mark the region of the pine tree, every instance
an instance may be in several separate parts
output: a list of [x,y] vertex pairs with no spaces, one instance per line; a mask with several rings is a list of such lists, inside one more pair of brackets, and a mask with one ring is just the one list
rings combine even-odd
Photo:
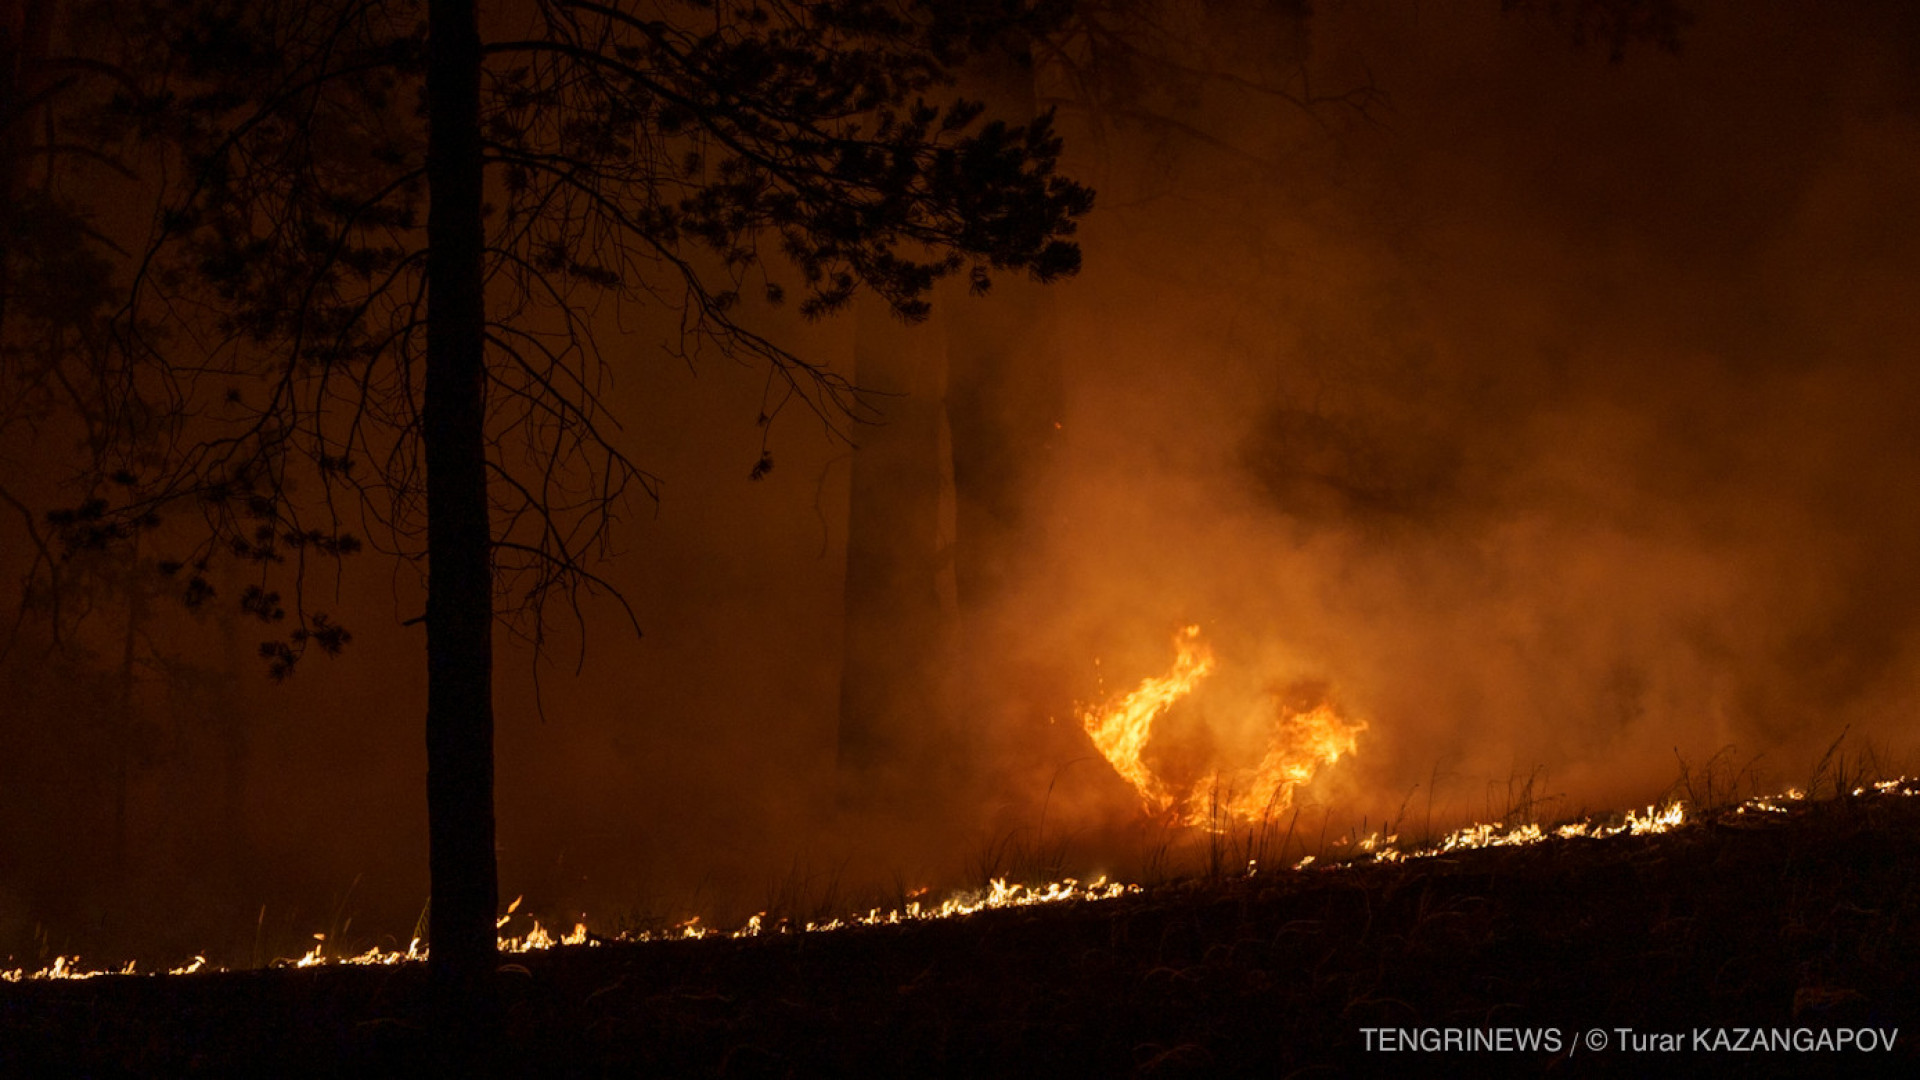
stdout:
[[[443,985],[476,985],[491,968],[495,909],[491,664],[494,620],[516,614],[536,634],[547,607],[607,590],[590,559],[624,498],[652,493],[652,478],[621,449],[598,389],[615,359],[597,343],[589,305],[602,300],[676,308],[688,354],[706,346],[764,364],[793,400],[843,426],[858,394],[846,380],[754,331],[743,315],[752,298],[825,317],[869,291],[905,319],[924,318],[935,282],[962,274],[982,289],[998,273],[1051,281],[1078,269],[1072,233],[1092,194],[1054,171],[1060,147],[1045,117],[998,123],[948,88],[971,38],[918,6],[856,1],[658,4],[543,0],[493,19],[467,0],[407,4],[336,0],[251,4],[212,0],[153,0],[124,20],[130,41],[162,44],[137,66],[146,88],[119,101],[121,119],[171,157],[158,234],[120,328],[119,383],[129,401],[166,402],[167,439],[160,453],[102,464],[126,472],[128,494],[104,516],[199,513],[209,539],[179,562],[192,567],[218,549],[267,568],[358,551],[357,521],[371,521],[381,545],[426,561],[432,970]],[[293,626],[265,649],[276,673],[289,674],[310,648],[337,653],[349,638],[340,623],[260,587],[241,599],[256,616]]]

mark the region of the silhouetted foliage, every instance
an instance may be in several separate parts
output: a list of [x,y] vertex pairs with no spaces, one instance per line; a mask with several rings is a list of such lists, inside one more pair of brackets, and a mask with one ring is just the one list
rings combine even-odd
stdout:
[[[823,317],[870,289],[906,320],[923,318],[934,282],[961,273],[983,291],[998,272],[1051,281],[1079,268],[1073,230],[1092,193],[1054,172],[1060,146],[1045,117],[1008,125],[946,89],[977,28],[926,6],[843,0],[751,4],[536,2],[516,25],[524,36],[477,41],[473,5],[320,0],[255,6],[214,0],[158,0],[129,7],[120,23],[140,90],[117,100],[117,116],[169,162],[159,231],[118,329],[117,401],[164,403],[153,454],[112,463],[124,495],[75,518],[79,536],[175,509],[198,509],[207,539],[176,564],[197,564],[218,548],[266,573],[360,550],[363,529],[380,550],[428,563],[429,806],[434,840],[434,958],[492,940],[490,617],[503,611],[538,648],[547,601],[612,591],[591,565],[628,496],[654,493],[654,478],[624,452],[602,393],[620,358],[594,332],[605,304],[664,312],[679,330],[672,352],[691,360],[707,349],[767,365],[774,387],[768,417],[795,400],[837,429],[858,400],[848,381],[756,332],[743,311],[744,294]],[[292,628],[260,649],[272,675],[285,678],[310,644],[332,655],[351,639],[336,622],[257,585],[241,597],[250,614]],[[460,816],[469,856],[442,866],[443,810]],[[772,467],[763,445],[753,475]]]
[[[782,386],[769,413],[796,398],[836,427],[853,403],[853,387],[742,323],[742,292],[819,317],[844,308],[859,288],[872,288],[905,318],[923,317],[932,283],[959,272],[984,291],[994,273],[1016,271],[1049,281],[1078,268],[1071,222],[1089,207],[1090,192],[1052,173],[1059,146],[1045,117],[1017,126],[988,120],[977,103],[944,98],[950,68],[987,26],[1037,16],[1029,4],[960,20],[929,10],[839,2],[720,7],[697,30],[673,16],[699,7],[541,3],[535,35],[487,43],[481,126],[486,165],[501,185],[488,228],[490,437],[528,451],[496,454],[490,469],[501,583],[531,605],[530,635],[546,598],[604,587],[585,560],[627,492],[652,492],[654,479],[620,450],[598,395],[608,372],[587,322],[593,294],[682,313],[680,349],[690,357],[706,346],[767,363]],[[164,466],[142,470],[128,502],[160,506],[192,495],[238,557],[265,561],[286,546],[258,541],[247,521],[272,522],[276,534],[330,539],[309,549],[340,554],[360,543],[346,515],[317,528],[283,495],[288,478],[303,472],[327,499],[351,491],[384,549],[418,557],[423,522],[418,449],[426,138],[417,95],[427,52],[416,7],[315,1],[259,7],[174,0],[135,7],[124,24],[130,40],[168,44],[145,69],[148,92],[118,102],[127,123],[178,151],[180,166],[136,309],[122,329],[131,352],[164,362],[140,371],[184,417]],[[170,358],[171,339],[154,334],[163,308],[215,347],[188,367]]]

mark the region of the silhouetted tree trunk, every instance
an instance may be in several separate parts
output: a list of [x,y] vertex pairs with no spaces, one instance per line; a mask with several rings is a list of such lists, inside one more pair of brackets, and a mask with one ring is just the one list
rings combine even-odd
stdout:
[[[888,777],[909,777],[918,785],[956,781],[972,763],[969,748],[978,725],[1007,702],[1006,667],[989,614],[1017,572],[1024,504],[1046,461],[1062,406],[1060,359],[1052,331],[1054,309],[1044,287],[1017,275],[1001,275],[987,297],[947,296],[934,325],[906,328],[877,305],[861,308],[855,346],[856,384],[876,394],[883,422],[860,433],[851,472],[839,753],[843,787],[872,787]],[[990,113],[1021,124],[1037,115],[1034,75],[1024,35],[1008,32],[1001,43],[972,59],[962,73],[962,94],[987,103]]]
[[113,723],[114,737],[114,808],[112,869],[116,882],[126,876],[128,865],[129,837],[129,796],[135,735],[134,708],[138,635],[144,618],[143,601],[139,570],[139,542],[137,531],[129,538],[124,582],[126,614],[118,680],[118,700]]
[[[1017,561],[1024,503],[1057,433],[1063,397],[1060,355],[1053,334],[1054,304],[1049,291],[1016,275],[997,280],[989,298],[959,307],[966,314],[948,318],[949,366],[947,409],[952,431],[952,471],[957,500],[956,576],[963,609],[977,609],[1002,593]],[[1009,34],[1001,47],[982,54],[966,70],[962,90],[987,102],[991,113],[1026,123],[1037,115],[1034,70],[1024,35]]]
[[221,762],[222,785],[217,814],[221,856],[224,866],[237,867],[248,861],[245,809],[248,747],[245,706],[236,690],[243,675],[238,659],[240,655],[234,619],[224,616],[221,621],[220,663],[210,705]]
[[16,231],[23,223],[14,220],[27,177],[27,160],[32,147],[31,126],[41,111],[32,105],[41,88],[42,70],[47,56],[54,13],[54,0],[0,0],[0,201],[0,266],[0,328],[4,327],[9,299],[14,287],[11,259]]
[[897,804],[909,781],[935,762],[947,720],[940,683],[951,662],[957,601],[953,573],[952,477],[943,400],[946,371],[945,339],[938,314],[929,325],[906,326],[881,303],[863,301],[857,312],[854,352],[856,383],[873,394],[880,414],[877,423],[858,429],[851,468],[842,680],[838,758],[846,800]]
[[[1035,700],[1040,687],[1021,673],[1008,647],[1019,639],[999,624],[1010,589],[1041,586],[1023,571],[1021,554],[1031,548],[1026,514],[1035,487],[1048,468],[1063,409],[1062,358],[1055,333],[1056,305],[1051,292],[1018,275],[999,278],[988,296],[950,303],[947,329],[949,376],[945,406],[951,433],[950,465],[955,498],[954,570],[960,609],[957,694],[951,706],[971,719],[965,730],[977,738],[987,727],[1009,718],[1038,719],[1065,712],[1071,701]],[[1014,29],[963,70],[961,91],[986,102],[991,113],[1021,124],[1039,115],[1033,60],[1027,35]],[[1065,691],[1065,683],[1052,683],[1051,691]]]
[[492,596],[486,471],[482,177],[479,112],[480,39],[473,0],[431,0],[429,30],[427,181],[431,194],[428,222],[428,332],[423,428],[428,514],[428,712],[426,724],[431,895],[430,968],[441,985],[472,985],[490,974],[495,954],[496,875],[491,677]]

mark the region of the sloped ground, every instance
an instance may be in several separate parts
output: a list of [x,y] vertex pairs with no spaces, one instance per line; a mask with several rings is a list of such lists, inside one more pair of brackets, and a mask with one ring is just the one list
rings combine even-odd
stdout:
[[[457,1068],[526,1076],[1031,1076],[1556,1075],[1920,1075],[1920,798],[1872,796],[1648,836],[1568,841],[1415,861],[1172,885],[1115,901],[984,912],[965,919],[814,934],[566,949],[524,957],[502,975],[498,1010]],[[0,985],[0,1075],[445,1075],[448,1064],[430,1039],[423,970],[343,968]],[[1861,1029],[1900,1029],[1893,1051],[1700,1049],[1755,1027],[1814,1042]],[[1557,1051],[1368,1050],[1383,1039],[1514,1038],[1538,1028],[1556,1028]],[[1645,1036],[1679,1034],[1675,1051]],[[1584,1040],[1598,1027],[1607,1048]]]

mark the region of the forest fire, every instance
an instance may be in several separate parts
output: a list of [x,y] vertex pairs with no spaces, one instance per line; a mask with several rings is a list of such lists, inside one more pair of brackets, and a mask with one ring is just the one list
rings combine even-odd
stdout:
[[1170,781],[1147,755],[1156,724],[1215,670],[1216,658],[1201,637],[1199,625],[1188,625],[1175,635],[1176,660],[1167,675],[1145,678],[1135,690],[1084,710],[1079,718],[1095,745],[1120,776],[1135,788],[1149,814],[1170,816],[1184,825],[1218,828],[1237,822],[1265,819],[1292,805],[1293,791],[1355,749],[1366,723],[1343,717],[1331,702],[1322,700],[1302,710],[1285,701],[1270,701],[1271,716],[1265,723],[1266,748],[1257,765],[1250,768],[1214,767],[1184,785]]
[[[876,908],[803,925],[803,933],[823,933],[864,926],[879,926],[964,917],[981,911],[1077,901],[1106,901],[1142,891],[1139,886],[1108,881],[1103,877],[1085,883],[1070,877],[1035,887],[996,877],[985,889],[957,893],[935,905],[912,900],[899,908]],[[571,932],[557,937],[535,918],[525,934],[498,936],[498,952],[504,956],[546,951],[561,946],[596,946],[605,941],[640,943],[704,939],[710,937],[741,939],[794,932],[795,928],[783,924],[767,926],[764,912],[755,914],[733,932],[705,928],[697,915],[662,931],[642,931],[603,937],[591,933],[584,922],[577,923]],[[427,960],[428,949],[417,936],[404,949],[375,947],[347,955],[328,951],[325,933],[314,934],[315,945],[299,958],[276,961],[272,966],[302,969],[326,966],[388,966]],[[117,968],[89,969],[80,966],[80,957],[58,956],[40,970],[0,969],[0,981],[84,980],[109,975],[140,975],[131,961]],[[165,974],[180,975],[227,970],[197,955],[189,963],[168,969]],[[505,929],[523,900],[517,897],[497,920],[497,929]]]
[[[1920,279],[1920,5],[1908,1],[1480,0],[1476,3],[437,0],[431,3],[7,0],[0,57],[0,1074],[442,1075],[448,1046],[505,1075],[1358,1073],[1388,1069],[1362,1031],[1586,1023],[1603,1035],[1721,1025],[1920,1023],[1920,780],[1920,693],[1919,426]],[[1522,1071],[1632,1070],[1572,1044]]]
[[[957,893],[934,905],[913,898],[896,908],[873,908],[795,927],[784,920],[769,924],[763,911],[732,931],[709,929],[695,916],[666,929],[600,936],[578,921],[571,932],[557,937],[535,918],[525,934],[498,936],[498,951],[504,956],[541,952],[562,946],[592,947],[607,942],[634,944],[715,938],[744,939],[800,933],[820,933],[961,918],[985,911],[1065,903],[1110,901],[1144,892],[1143,886],[1110,881],[1104,876],[1086,883],[1070,877],[1034,886],[995,877],[985,888]],[[1624,812],[1604,822],[1587,819],[1556,824],[1484,822],[1462,827],[1423,847],[1402,848],[1400,836],[1373,834],[1353,842],[1347,854],[1325,860],[1307,854],[1292,866],[1296,873],[1318,865],[1327,870],[1373,863],[1400,863],[1475,850],[1667,833],[1711,819],[1724,821],[1789,815],[1808,798],[1801,789],[1791,788],[1777,794],[1755,796],[1717,814],[1692,813],[1679,801]],[[299,958],[276,961],[273,966],[305,969],[326,966],[386,966],[425,961],[429,951],[417,937],[404,949],[373,947],[351,955],[327,951],[325,934],[314,934],[316,944]],[[41,970],[0,969],[0,982],[82,980],[111,975],[142,975],[131,962],[116,968],[82,968],[79,957],[58,956]],[[1897,777],[1844,789],[1850,799],[1920,797],[1920,778]],[[182,975],[230,970],[200,957],[155,974]],[[523,901],[517,897],[496,923],[504,931]],[[1256,865],[1248,864],[1248,877],[1261,873]]]

